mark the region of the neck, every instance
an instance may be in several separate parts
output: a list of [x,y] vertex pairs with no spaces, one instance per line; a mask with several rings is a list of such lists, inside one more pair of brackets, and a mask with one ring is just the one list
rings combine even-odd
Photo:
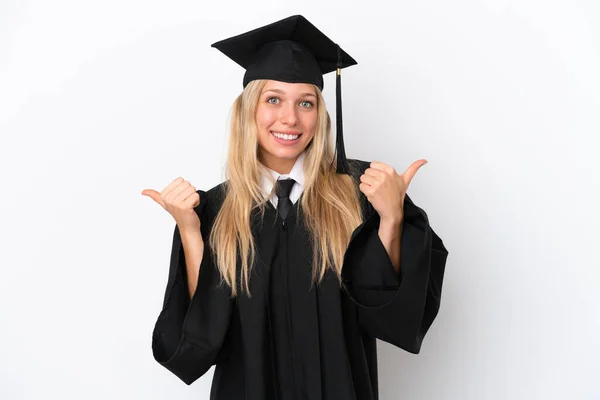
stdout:
[[260,162],[268,168],[280,174],[289,174],[291,171],[298,157],[292,159],[278,158],[271,155],[260,157]]

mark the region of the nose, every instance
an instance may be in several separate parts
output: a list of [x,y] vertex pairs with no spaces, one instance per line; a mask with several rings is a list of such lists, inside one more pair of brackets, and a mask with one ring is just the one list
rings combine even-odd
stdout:
[[281,123],[290,126],[294,126],[298,123],[297,110],[293,104],[287,104],[281,107],[280,118]]

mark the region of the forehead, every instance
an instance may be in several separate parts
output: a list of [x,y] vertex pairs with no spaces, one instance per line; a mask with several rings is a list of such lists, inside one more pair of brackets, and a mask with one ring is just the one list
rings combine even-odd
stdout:
[[316,95],[315,91],[315,87],[311,84],[303,83],[292,83],[273,80],[268,80],[263,89],[263,92],[270,91],[274,91],[282,94],[297,95],[304,95],[309,94]]

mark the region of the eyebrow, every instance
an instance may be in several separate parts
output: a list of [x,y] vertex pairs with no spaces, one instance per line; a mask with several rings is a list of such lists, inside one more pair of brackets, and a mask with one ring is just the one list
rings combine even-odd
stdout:
[[[281,94],[285,94],[286,93],[282,90],[278,89],[268,89],[263,92],[263,94],[267,92],[273,92]],[[308,93],[302,93],[301,96],[311,96],[316,98],[316,95],[312,93]]]

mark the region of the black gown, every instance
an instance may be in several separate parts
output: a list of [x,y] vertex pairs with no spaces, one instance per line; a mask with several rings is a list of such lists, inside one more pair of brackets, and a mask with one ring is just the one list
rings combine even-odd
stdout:
[[[205,243],[196,292],[190,301],[187,287],[184,254],[177,225],[174,232],[169,275],[162,310],[156,322],[152,339],[153,354],[156,360],[189,385],[215,365],[210,399],[289,400],[373,400],[378,399],[376,338],[416,354],[439,309],[443,277],[448,252],[440,239],[431,228],[426,213],[412,202],[409,196],[405,196],[400,273],[398,277],[378,234],[379,216],[361,192],[361,203],[365,217],[363,223],[355,229],[344,258],[341,289],[334,272],[328,271],[320,285],[311,288],[312,248],[297,200],[283,224],[270,201],[262,219],[257,212],[252,216],[251,225],[258,251],[250,283],[251,298],[241,295],[232,299],[226,284],[219,286],[219,274],[213,262],[208,236],[224,197],[223,183],[206,192],[199,190],[201,202],[195,209],[201,220],[201,232]],[[364,161],[348,160],[357,169],[352,173],[357,179],[370,164]]]

